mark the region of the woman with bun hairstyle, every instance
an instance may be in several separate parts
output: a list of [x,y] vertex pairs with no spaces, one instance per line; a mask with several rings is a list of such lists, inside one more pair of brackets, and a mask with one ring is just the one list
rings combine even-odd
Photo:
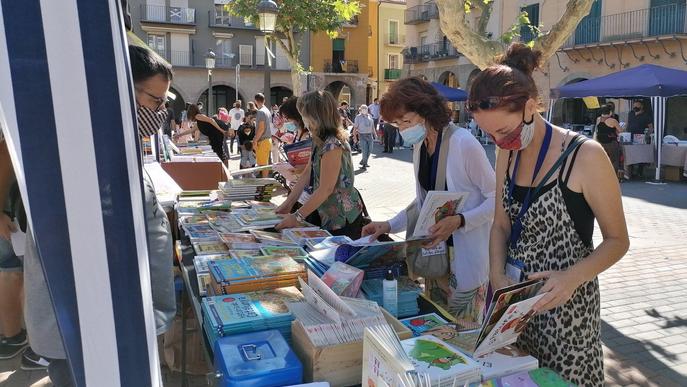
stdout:
[[[539,359],[540,366],[552,368],[577,385],[598,386],[604,383],[603,357],[600,339],[600,297],[597,275],[616,263],[628,251],[629,243],[618,181],[607,155],[600,144],[548,123],[540,114],[540,100],[532,74],[539,65],[541,53],[521,44],[512,44],[497,64],[484,69],[473,81],[469,94],[468,107],[482,130],[489,134],[500,149],[496,164],[496,182],[499,189],[496,196],[496,207],[490,242],[490,281],[495,290],[525,279],[545,280],[540,293],[544,294],[532,308],[536,312],[518,340],[520,347]],[[595,248],[591,240],[596,218],[604,240]]]
[[[461,213],[443,218],[430,229],[431,247],[440,245],[446,248],[450,262],[447,278],[434,281],[428,285],[432,299],[446,305],[449,312],[467,326],[478,326],[482,319],[487,290],[489,269],[488,242],[493,213],[495,191],[493,170],[480,143],[466,129],[449,124],[451,114],[444,97],[440,95],[430,83],[417,77],[398,80],[381,99],[380,106],[382,118],[387,122],[397,126],[405,144],[414,146],[413,163],[415,168],[413,178],[416,189],[416,197],[412,205],[419,211],[429,191],[464,192],[468,194]],[[397,233],[408,228],[408,212],[404,210],[385,222],[372,222],[363,229],[363,235],[372,235],[376,238],[383,233]],[[446,160],[440,165],[440,151],[447,147]],[[436,177],[445,173],[444,183]]]

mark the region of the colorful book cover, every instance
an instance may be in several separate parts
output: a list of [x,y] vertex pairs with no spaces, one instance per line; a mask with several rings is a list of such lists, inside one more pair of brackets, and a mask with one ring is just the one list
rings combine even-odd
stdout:
[[243,233],[222,233],[218,235],[222,241],[228,246],[233,249],[260,249],[260,244],[252,235]]
[[357,297],[365,273],[361,270],[341,262],[335,262],[324,274],[321,279],[335,293],[340,296],[351,297]]
[[431,329],[446,325],[448,322],[435,313],[428,313],[430,314],[420,315],[420,316],[403,319],[400,320],[400,322],[410,329],[413,333],[414,336],[420,336],[424,334]]
[[202,242],[195,242],[192,244],[195,251],[197,255],[219,254],[226,253],[229,251],[228,247],[224,243],[217,241],[209,241],[205,242],[201,241]]
[[402,346],[410,358],[417,372],[428,374],[432,381],[447,380],[455,379],[460,380],[468,379],[469,382],[474,378],[479,379],[479,365],[473,360],[466,355],[448,345],[439,339],[432,336],[421,336],[401,341]]
[[269,246],[265,247],[261,247],[260,250],[264,255],[287,256],[293,258],[299,258],[306,257],[308,254],[303,248],[295,246],[294,247],[286,246]]
[[538,369],[539,363],[537,359],[523,351],[513,346],[506,346],[475,360],[480,364],[482,379],[486,380],[512,374],[518,372]]
[[413,233],[413,237],[420,237],[430,235],[429,228],[441,220],[449,216],[453,216],[460,212],[469,193],[461,193],[442,191],[429,191],[424,201]]
[[283,231],[283,234],[296,243],[304,246],[304,240],[312,238],[325,237],[331,237],[332,235],[328,232],[324,230],[315,227],[313,228],[299,228],[287,229]]
[[258,249],[233,249],[229,251],[229,255],[233,258],[257,257],[263,255],[262,252]]
[[263,231],[261,230],[251,230],[250,232],[252,235],[263,243],[269,244],[273,244],[284,245],[284,244],[291,245],[296,244],[291,240],[280,233]]
[[273,277],[277,277],[285,274],[298,273],[303,271],[302,266],[289,257],[285,257],[263,256],[264,257],[253,257],[241,258],[219,261],[209,261],[208,266],[214,278],[217,283],[233,283],[242,280],[263,279]]
[[576,385],[564,379],[553,370],[546,368],[539,368],[534,370],[524,371],[509,375],[488,380],[481,383],[476,383],[470,384],[470,387],[556,387],[576,387]]
[[319,250],[337,247],[345,244],[349,244],[354,243],[352,239],[346,236],[333,236],[331,237],[327,237],[311,238],[305,239],[305,245],[311,250]]

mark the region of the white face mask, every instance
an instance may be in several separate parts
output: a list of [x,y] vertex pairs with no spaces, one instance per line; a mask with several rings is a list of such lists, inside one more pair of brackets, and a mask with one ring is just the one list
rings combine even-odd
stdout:
[[413,145],[417,144],[424,140],[427,131],[426,127],[422,124],[419,123],[415,125],[404,130],[400,131],[401,136],[403,140],[404,144]]

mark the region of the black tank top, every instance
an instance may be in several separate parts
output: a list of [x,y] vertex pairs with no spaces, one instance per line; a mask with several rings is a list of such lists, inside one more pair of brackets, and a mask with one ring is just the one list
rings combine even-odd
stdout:
[[617,136],[615,129],[606,125],[604,120],[597,125],[597,142],[604,144],[609,143],[616,140]]
[[[561,189],[567,210],[574,224],[574,227],[584,244],[591,247],[594,228],[594,214],[582,193],[574,191],[568,188],[568,181],[572,171],[580,145],[568,158],[560,167],[558,178],[545,185],[539,192],[536,197],[531,198],[532,202],[547,192],[558,184]],[[530,187],[515,185],[513,195],[514,200],[522,203]],[[510,173],[507,173],[507,182],[510,181]],[[510,169],[510,161],[508,170]]]

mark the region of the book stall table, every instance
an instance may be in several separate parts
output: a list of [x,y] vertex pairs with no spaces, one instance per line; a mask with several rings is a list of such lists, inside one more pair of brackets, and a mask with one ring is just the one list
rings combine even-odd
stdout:
[[624,154],[624,165],[630,165],[643,163],[648,164],[653,164],[655,160],[654,144],[625,144],[622,145]]

